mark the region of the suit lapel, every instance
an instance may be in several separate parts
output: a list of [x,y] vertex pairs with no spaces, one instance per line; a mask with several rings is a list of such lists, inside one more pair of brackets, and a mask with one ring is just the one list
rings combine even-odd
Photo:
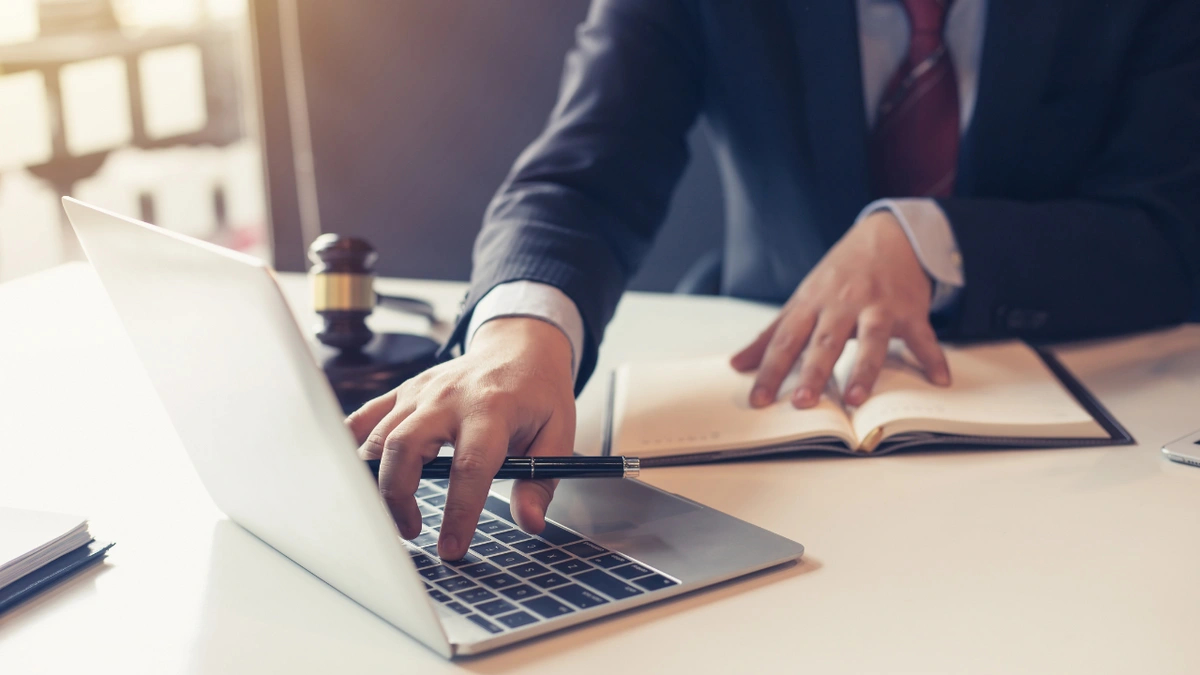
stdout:
[[866,146],[867,139],[856,10],[854,0],[788,0],[796,37],[804,88],[806,121],[817,184],[821,187],[827,216],[819,225],[828,244],[834,243],[852,223],[854,218],[870,199]]
[[956,193],[965,196],[990,196],[1002,193],[1008,176],[1016,169],[1016,158],[1029,114],[1043,93],[1061,19],[1063,0],[990,0],[980,67],[979,86],[973,117],[960,151]]

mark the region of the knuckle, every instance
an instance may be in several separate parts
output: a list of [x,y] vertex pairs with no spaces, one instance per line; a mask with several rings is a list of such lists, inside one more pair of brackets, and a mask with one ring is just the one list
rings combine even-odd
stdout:
[[488,466],[485,458],[478,454],[474,453],[466,453],[460,455],[456,454],[453,460],[451,468],[451,480],[460,479],[470,479],[486,475]]
[[381,433],[378,431],[372,431],[368,436],[363,445],[367,450],[377,452],[384,450],[384,446],[386,439],[386,435]]
[[390,453],[401,453],[405,452],[407,445],[408,435],[404,433],[395,430],[387,435],[382,444],[383,452]]
[[837,337],[830,329],[820,329],[814,336],[812,343],[814,347],[821,351],[832,350],[836,343]]

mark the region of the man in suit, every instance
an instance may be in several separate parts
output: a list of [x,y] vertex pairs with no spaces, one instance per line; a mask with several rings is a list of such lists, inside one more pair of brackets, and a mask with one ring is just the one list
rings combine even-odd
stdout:
[[[465,352],[355,412],[349,422],[368,456],[382,456],[380,487],[406,537],[418,534],[422,522],[413,498],[421,466],[447,441],[457,448],[438,552],[450,560],[464,555],[492,476],[506,454],[569,454],[574,443],[574,396],[590,376],[604,328],[655,234],[687,158],[685,135],[698,118],[706,121],[725,184],[728,222],[720,285],[726,295],[785,302],[777,319],[731,361],[734,368],[757,371],[751,402],[761,406],[776,400],[783,377],[799,361],[801,377],[791,403],[801,408],[813,405],[849,337],[862,345],[845,398],[855,404],[868,397],[891,337],[903,338],[934,383],[950,378],[937,339],[1001,338],[1059,339],[1143,329],[1183,321],[1193,305],[1200,263],[1200,4],[1194,0],[1133,0],[1101,4],[1070,0],[596,0],[567,63],[560,98],[544,133],[525,151],[490,206],[476,246],[472,286],[452,342]],[[554,487],[549,481],[527,481],[513,488],[513,512],[524,528],[539,532]]]

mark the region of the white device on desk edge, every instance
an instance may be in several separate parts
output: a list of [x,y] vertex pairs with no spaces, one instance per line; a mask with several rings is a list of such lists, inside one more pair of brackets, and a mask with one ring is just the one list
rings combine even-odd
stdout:
[[[646,566],[662,586],[652,591],[632,580],[607,596],[571,576],[563,586],[532,588],[538,597],[572,610],[557,617],[541,616],[527,625],[497,627],[479,608],[495,603],[438,602],[423,577],[440,584],[450,581],[427,574],[445,569],[402,540],[368,469],[360,459],[335,398],[269,268],[263,261],[64,198],[66,212],[207,491],[221,510],[241,526],[347,596],[444,656],[475,654],[795,560],[803,554],[802,545],[699,504],[633,480],[583,479],[561,481],[547,519],[620,555],[578,553],[581,566],[628,556],[615,570]],[[565,589],[583,588],[588,602],[565,603]],[[552,547],[540,538],[525,538],[522,544]],[[587,579],[616,578],[590,568]],[[512,528],[496,536],[524,537]],[[465,618],[450,604],[475,613]],[[452,571],[474,585],[462,569]],[[480,541],[500,544],[479,532]],[[512,527],[499,518],[494,527]]]
[[1200,467],[1200,429],[1190,434],[1164,445],[1161,450],[1166,457],[1177,462],[1193,466]]

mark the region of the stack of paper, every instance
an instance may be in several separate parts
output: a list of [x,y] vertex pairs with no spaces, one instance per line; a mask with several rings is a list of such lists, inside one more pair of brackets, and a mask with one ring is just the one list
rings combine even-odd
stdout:
[[0,508],[0,612],[89,564],[100,560],[111,545],[95,542],[89,532],[87,520],[77,516],[16,509]]

